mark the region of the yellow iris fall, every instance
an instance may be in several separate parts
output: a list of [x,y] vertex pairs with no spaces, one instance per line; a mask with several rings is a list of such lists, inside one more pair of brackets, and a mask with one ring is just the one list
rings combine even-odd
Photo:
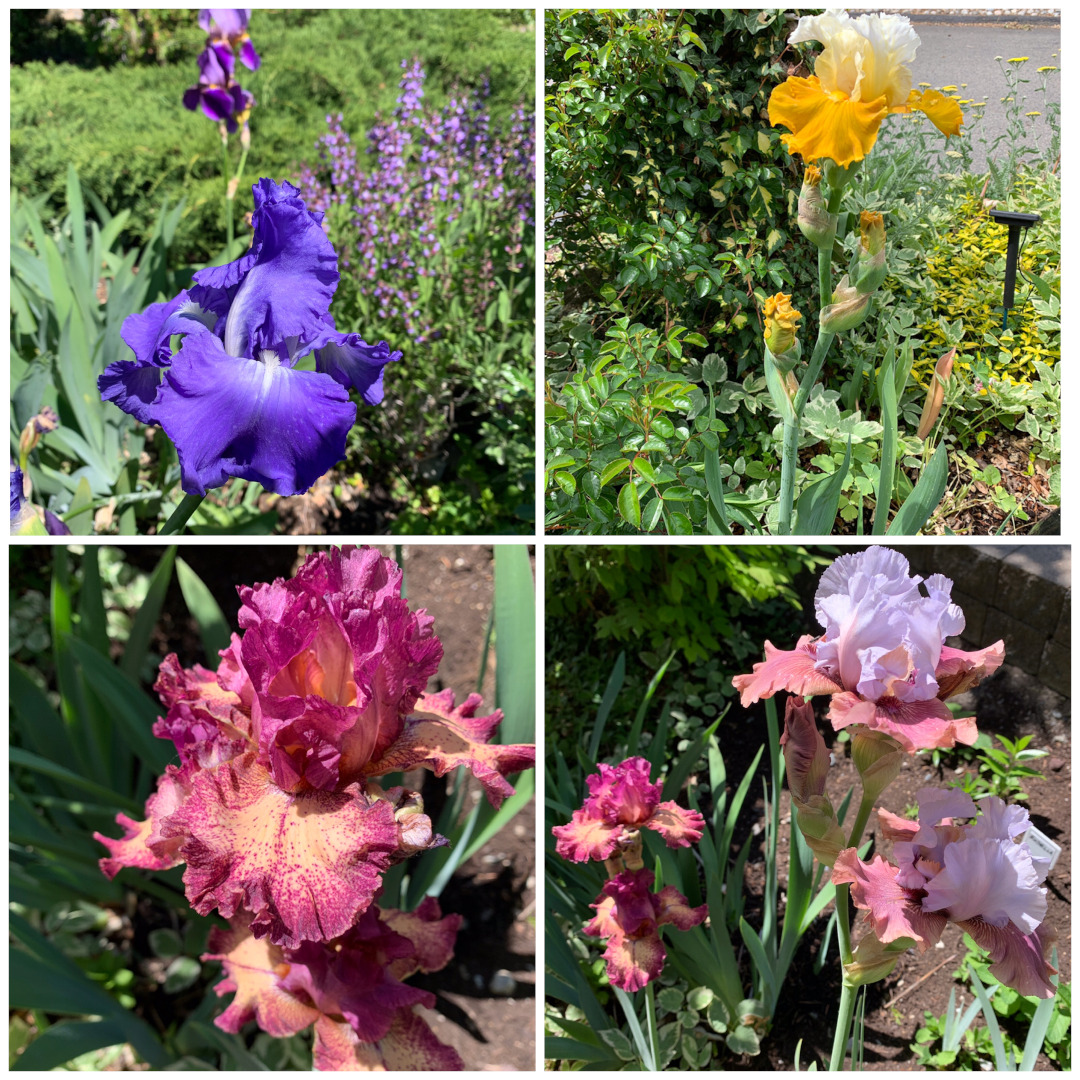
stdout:
[[906,17],[889,15],[863,15],[853,18],[844,12],[829,12],[816,16],[803,16],[788,42],[819,41],[825,47],[815,64],[815,74],[807,78],[791,77],[774,89],[769,102],[770,123],[790,129],[782,138],[789,152],[810,161],[830,159],[843,168],[863,159],[874,146],[881,123],[890,113],[924,112],[945,135],[958,135],[963,118],[958,103],[936,90],[914,91],[910,69],[919,40]]

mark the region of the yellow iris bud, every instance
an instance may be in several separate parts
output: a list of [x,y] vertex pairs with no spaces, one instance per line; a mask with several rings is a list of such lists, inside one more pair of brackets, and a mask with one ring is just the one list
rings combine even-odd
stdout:
[[773,357],[781,362],[796,346],[796,329],[803,316],[792,307],[790,295],[779,293],[765,299],[764,312],[765,318],[764,343]]
[[883,283],[887,273],[885,253],[885,232],[882,214],[869,211],[862,211],[860,217],[860,243],[856,261],[855,278],[856,287],[860,293],[872,293]]

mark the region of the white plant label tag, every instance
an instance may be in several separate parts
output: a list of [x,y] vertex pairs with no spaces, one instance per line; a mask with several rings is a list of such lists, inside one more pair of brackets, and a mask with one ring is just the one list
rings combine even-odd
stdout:
[[1052,870],[1058,859],[1062,850],[1061,846],[1049,838],[1035,827],[1031,826],[1023,836],[1021,841],[1028,845],[1033,854],[1050,860],[1050,869]]

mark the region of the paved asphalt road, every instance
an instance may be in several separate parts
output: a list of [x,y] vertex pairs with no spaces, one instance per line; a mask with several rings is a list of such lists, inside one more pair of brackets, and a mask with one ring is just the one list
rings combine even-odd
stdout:
[[[985,171],[986,145],[1006,128],[1005,105],[1000,101],[1009,92],[1001,64],[994,58],[1029,57],[1029,61],[1019,68],[1021,77],[1030,81],[1018,87],[1022,119],[1031,126],[1029,137],[1042,149],[1049,147],[1051,133],[1046,121],[1046,101],[1061,101],[1060,71],[1049,74],[1045,98],[1040,87],[1044,77],[1035,70],[1041,66],[1061,66],[1060,28],[1019,22],[1009,27],[960,22],[951,23],[935,21],[912,20],[921,40],[913,70],[915,83],[926,82],[935,87],[954,85],[963,88],[961,97],[987,103],[980,120],[971,119],[962,130],[975,148],[974,172]],[[1026,118],[1027,111],[1040,111],[1043,116]]]

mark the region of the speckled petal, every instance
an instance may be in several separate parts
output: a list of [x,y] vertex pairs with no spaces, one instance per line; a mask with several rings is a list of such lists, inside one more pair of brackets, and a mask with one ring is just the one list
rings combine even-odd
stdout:
[[208,943],[209,952],[201,957],[202,961],[218,960],[222,962],[227,977],[214,988],[219,997],[235,991],[235,998],[225,1011],[215,1019],[215,1025],[227,1032],[239,1033],[244,1024],[253,1019],[264,1032],[276,1037],[288,1037],[310,1026],[321,1015],[317,1009],[300,1001],[281,986],[281,979],[288,973],[290,966],[282,949],[265,939],[255,939],[250,930],[250,917],[245,914],[234,921],[227,932],[215,927],[211,932]]
[[347,1024],[335,1022],[328,1017],[321,1018],[315,1025],[314,1060],[316,1069],[323,1071],[462,1071],[465,1065],[457,1051],[437,1039],[424,1019],[414,1012],[400,1012],[386,1038],[376,1043],[362,1043]]
[[587,807],[574,812],[569,823],[551,829],[556,839],[556,852],[563,858],[573,862],[600,861],[607,859],[615,849],[616,843],[623,830],[623,826],[611,823],[590,813]]
[[437,898],[428,895],[412,913],[386,908],[382,913],[383,920],[392,930],[406,938],[413,946],[413,955],[392,961],[386,970],[395,978],[403,979],[417,971],[430,972],[441,970],[453,956],[456,937],[464,917],[456,913],[443,917]]
[[188,865],[184,875],[189,903],[204,916],[216,907],[228,919],[242,908],[254,913],[251,928],[256,937],[268,936],[273,943],[295,948],[301,941],[324,941],[345,933],[371,902],[398,842],[392,806],[381,800],[372,801],[352,788],[340,793],[313,791],[293,796],[279,790],[251,753],[193,777],[191,797],[165,824],[164,833],[185,838],[181,853]]
[[152,818],[141,821],[136,821],[119,812],[116,818],[117,823],[125,828],[125,836],[116,840],[97,832],[93,834],[94,839],[103,844],[110,850],[110,856],[99,860],[100,869],[111,880],[123,867],[135,867],[154,870],[168,869],[179,864],[180,860],[175,858],[163,858],[154,854],[147,843],[154,826]]
[[681,807],[673,801],[668,800],[659,804],[651,818],[643,823],[644,827],[659,832],[669,848],[688,846],[699,841],[704,831],[705,825],[704,819],[698,811]]
[[481,783],[490,802],[497,807],[514,789],[505,776],[533,766],[535,762],[535,747],[531,745],[504,745],[487,743],[503,716],[500,709],[487,716],[474,716],[482,700],[478,694],[471,694],[455,708],[453,691],[447,690],[437,694],[422,694],[415,709],[423,715],[410,717],[396,741],[389,747],[383,757],[369,766],[371,776],[420,767],[431,768],[438,777],[462,766],[468,768]]

